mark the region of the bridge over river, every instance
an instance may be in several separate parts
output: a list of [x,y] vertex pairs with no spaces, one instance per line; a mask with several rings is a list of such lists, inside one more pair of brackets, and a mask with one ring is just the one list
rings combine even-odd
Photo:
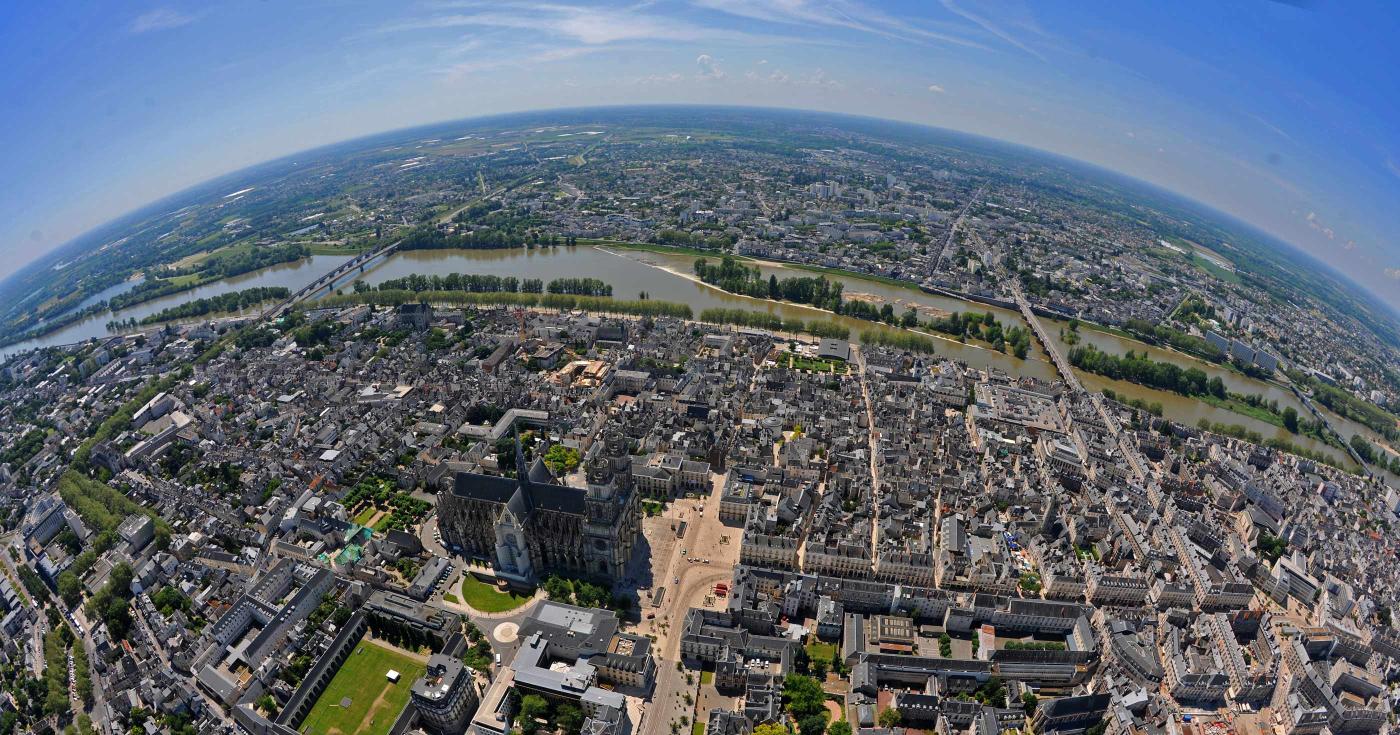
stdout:
[[261,320],[266,321],[285,315],[292,307],[314,296],[322,290],[331,290],[337,281],[349,273],[360,270],[378,258],[386,257],[398,248],[403,240],[398,240],[374,250],[361,253],[293,293],[288,298],[265,310],[261,316]]
[[1013,283],[1012,288],[1015,300],[1023,317],[1045,349],[1062,378],[1074,393],[1085,395],[1095,408],[1119,446],[1120,451],[1131,467],[1135,478],[1141,481],[1146,479],[1147,473],[1137,449],[1132,446],[1117,419],[1103,403],[1102,395],[1085,389],[1075,374],[1067,359],[1060,351],[1057,343],[1048,333],[1024,295],[1019,283]]

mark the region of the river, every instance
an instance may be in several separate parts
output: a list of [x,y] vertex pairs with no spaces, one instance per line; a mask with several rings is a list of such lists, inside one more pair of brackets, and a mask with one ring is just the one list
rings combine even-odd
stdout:
[[[1339,458],[1349,458],[1346,452],[1309,437],[1291,434],[1281,427],[1168,391],[1158,390],[1077,370],[1083,384],[1091,390],[1112,389],[1119,395],[1162,403],[1166,417],[1194,426],[1203,418],[1217,423],[1242,425],[1267,439],[1274,438]],[[1280,410],[1286,407],[1293,407],[1302,419],[1311,419],[1311,414],[1289,387],[1278,382],[1259,380],[1222,366],[1170,349],[1152,345],[1082,325],[1078,330],[1078,345],[1090,344],[1107,353],[1123,356],[1130,350],[1154,360],[1174,363],[1184,368],[1197,367],[1211,377],[1220,377],[1229,392],[1262,396],[1266,402],[1276,402]],[[1360,433],[1374,443],[1379,439],[1374,432],[1360,424],[1321,408],[1331,425],[1347,441],[1353,434]],[[1073,347],[1063,336],[1069,332],[1067,321],[1043,319],[1060,349],[1066,353]]]
[[[779,303],[731,294],[689,278],[696,257],[605,246],[583,246],[536,250],[437,250],[400,252],[370,268],[362,278],[372,284],[417,273],[427,275],[457,272],[484,275],[530,277],[545,280],[574,277],[599,279],[612,285],[615,298],[638,298],[643,291],[652,299],[688,304],[698,315],[705,308],[739,308],[806,320],[821,319],[848,327],[855,342],[864,329],[886,330],[890,327],[795,304]],[[922,307],[926,315],[967,308],[987,309],[943,297],[863,279],[828,275],[828,279],[841,282],[849,295],[895,304],[900,311],[907,306]],[[1041,355],[1023,360],[986,348],[930,334],[939,340],[940,353],[979,368],[997,367],[1008,372],[1050,380],[1056,378],[1053,366]],[[781,278],[812,273],[776,264],[759,264],[764,276],[775,273]],[[1016,312],[992,309],[1004,323],[1023,324]]]
[[[711,307],[751,309],[790,318],[829,320],[849,328],[855,342],[863,329],[889,330],[887,326],[788,303],[777,303],[728,293],[692,279],[694,256],[599,245],[569,248],[488,250],[431,250],[398,252],[369,266],[357,277],[372,284],[413,274],[463,273],[538,278],[547,282],[555,278],[592,277],[611,284],[617,298],[636,298],[644,291],[651,299],[685,303],[697,313]],[[280,286],[296,291],[346,260],[344,255],[320,255],[238,276],[140,304],[114,315],[104,314],[83,320],[41,337],[0,349],[0,357],[32,347],[68,344],[109,334],[105,324],[112,319],[141,318],[187,301],[253,287]],[[1306,437],[1290,434],[1280,427],[1172,393],[1080,372],[1081,381],[1090,389],[1113,388],[1119,395],[1163,404],[1165,417],[1194,426],[1202,417],[1218,423],[1243,425],[1267,438],[1277,438],[1339,457],[1345,453]],[[851,276],[823,274],[843,285],[846,297],[893,304],[899,314],[912,305],[926,318],[951,311],[991,312],[1006,326],[1025,326],[1017,312]],[[1254,379],[1186,355],[1081,326],[1081,341],[1115,354],[1145,350],[1153,359],[1167,360],[1186,367],[1194,365],[1223,380],[1232,392],[1262,395],[1308,415],[1286,386]],[[961,343],[942,335],[931,334],[937,341],[939,354],[982,369],[997,368],[1009,373],[1053,381],[1056,371],[1038,348],[1025,360],[977,345]],[[757,261],[762,274],[783,277],[816,275],[812,271],[779,263]],[[1329,420],[1346,438],[1357,431],[1374,438],[1374,433],[1356,423],[1329,414]],[[1065,323],[1046,320],[1047,328],[1056,334]],[[1061,350],[1070,347],[1057,337]]]
[[[0,360],[21,351],[42,347],[67,345],[113,334],[105,325],[112,320],[139,319],[157,313],[161,310],[197,299],[260,286],[283,286],[295,291],[349,259],[339,255],[309,256],[299,261],[277,265],[207,284],[190,290],[168,295],[135,305],[114,314],[106,312],[78,321],[39,337],[0,348]],[[129,280],[104,291],[104,298],[132,289],[138,281]],[[87,303],[95,303],[100,299],[92,298]]]

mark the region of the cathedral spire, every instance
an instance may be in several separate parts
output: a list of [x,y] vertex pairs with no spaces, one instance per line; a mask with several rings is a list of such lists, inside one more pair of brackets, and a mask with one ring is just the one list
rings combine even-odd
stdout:
[[529,473],[525,458],[518,425],[513,423],[512,427],[514,439],[515,459],[517,475],[517,479],[522,483],[528,482],[529,478]]

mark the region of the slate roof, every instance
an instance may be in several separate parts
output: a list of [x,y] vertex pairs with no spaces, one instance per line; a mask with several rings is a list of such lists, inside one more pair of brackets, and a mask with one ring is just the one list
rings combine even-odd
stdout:
[[456,475],[452,492],[457,496],[510,505],[513,512],[522,517],[537,509],[546,511],[584,516],[586,509],[586,489],[541,482],[550,475],[543,468],[543,463],[538,460],[528,471],[528,477],[523,483],[516,478],[467,472],[461,472]]

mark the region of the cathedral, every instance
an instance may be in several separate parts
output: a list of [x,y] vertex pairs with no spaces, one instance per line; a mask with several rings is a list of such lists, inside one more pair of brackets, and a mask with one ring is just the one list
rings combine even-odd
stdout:
[[497,575],[526,585],[552,573],[611,581],[622,578],[640,527],[640,498],[631,488],[630,460],[625,439],[619,433],[609,433],[591,448],[585,461],[586,488],[559,484],[539,457],[527,465],[517,437],[515,478],[462,471],[444,480],[437,499],[439,525],[444,542],[459,546],[467,554],[493,560]]

